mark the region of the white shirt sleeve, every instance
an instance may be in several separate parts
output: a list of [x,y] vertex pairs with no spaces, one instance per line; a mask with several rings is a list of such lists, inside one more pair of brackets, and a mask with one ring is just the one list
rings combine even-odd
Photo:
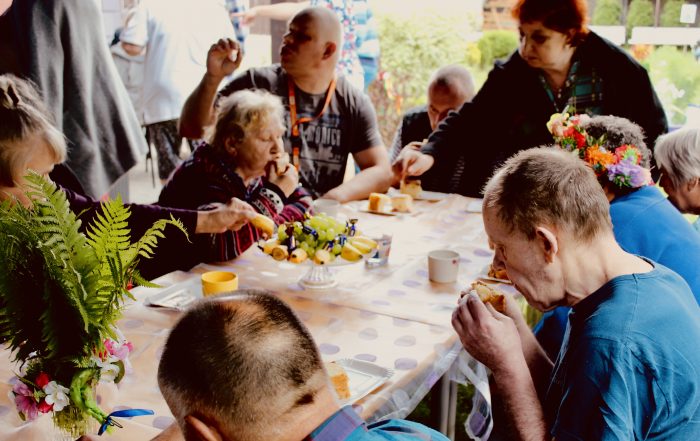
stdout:
[[120,36],[120,40],[123,42],[145,47],[148,42],[148,11],[142,1],[138,6],[129,11],[126,19],[124,28]]

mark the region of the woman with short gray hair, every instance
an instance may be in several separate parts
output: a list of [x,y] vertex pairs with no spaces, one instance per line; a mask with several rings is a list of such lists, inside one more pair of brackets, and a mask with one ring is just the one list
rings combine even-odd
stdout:
[[[700,214],[700,128],[684,128],[662,136],[657,140],[655,152],[655,161],[661,172],[660,184],[669,196],[669,200],[681,211],[685,213]],[[695,222],[694,227],[700,230],[700,223]]]

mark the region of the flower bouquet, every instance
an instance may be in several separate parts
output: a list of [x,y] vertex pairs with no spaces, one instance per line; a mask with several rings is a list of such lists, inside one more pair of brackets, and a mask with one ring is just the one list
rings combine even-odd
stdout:
[[598,177],[609,181],[619,187],[638,188],[652,183],[651,172],[641,165],[642,159],[642,152],[635,145],[622,145],[610,149],[606,147],[605,136],[597,139],[589,135],[583,126],[590,118],[587,114],[571,115],[565,112],[553,114],[547,124],[548,129],[559,147],[576,155],[590,165]]
[[100,211],[84,234],[79,231],[81,223],[71,211],[64,193],[52,183],[35,174],[28,176],[30,208],[7,200],[0,205],[0,260],[3,270],[0,274],[0,341],[9,347],[20,366],[18,380],[10,394],[22,419],[31,420],[44,413],[51,413],[56,426],[73,439],[87,432],[92,418],[101,425],[100,433],[116,423],[112,416],[136,416],[117,413],[108,415],[95,403],[94,388],[98,381],[118,382],[129,368],[127,355],[132,348],[115,326],[127,298],[133,298],[126,288],[131,281],[142,285],[154,286],[139,276],[136,266],[140,257],[149,258],[166,225],[172,224],[187,234],[182,224],[174,219],[157,221],[136,243],[131,244],[127,222],[130,212],[119,199],[103,203]]

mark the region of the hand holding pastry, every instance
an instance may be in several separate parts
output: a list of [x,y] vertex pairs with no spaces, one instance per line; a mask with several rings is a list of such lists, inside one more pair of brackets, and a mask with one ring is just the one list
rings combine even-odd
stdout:
[[289,196],[297,188],[299,181],[297,169],[289,164],[289,156],[287,153],[283,153],[281,157],[273,161],[268,171],[268,180],[279,187],[284,192],[285,196]]

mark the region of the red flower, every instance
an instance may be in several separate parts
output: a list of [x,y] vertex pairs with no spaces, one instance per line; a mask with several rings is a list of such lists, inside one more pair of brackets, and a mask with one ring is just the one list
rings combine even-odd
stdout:
[[38,406],[38,410],[43,413],[47,413],[52,411],[53,409],[53,404],[49,404],[44,400],[42,399]]
[[40,388],[43,389],[43,387],[47,385],[50,381],[49,375],[44,372],[40,372],[35,381],[36,385]]
[[576,141],[578,148],[584,147],[586,143],[586,139],[584,135],[578,131],[574,131],[573,135]]

